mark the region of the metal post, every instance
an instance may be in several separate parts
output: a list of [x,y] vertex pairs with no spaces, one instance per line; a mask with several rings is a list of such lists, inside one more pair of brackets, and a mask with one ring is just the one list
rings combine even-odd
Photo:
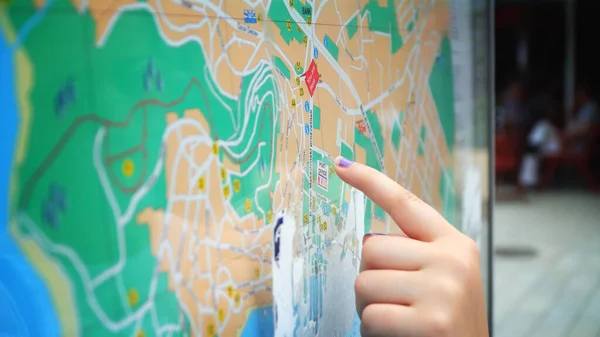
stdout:
[[[565,73],[564,104],[565,112],[569,112],[574,103],[575,85],[575,46],[576,42],[575,11],[576,0],[565,0],[566,11],[565,9],[566,17],[565,52]],[[570,113],[565,113],[565,126],[569,126],[572,117]]]
[[489,179],[488,183],[489,191],[487,208],[488,222],[488,285],[488,328],[490,337],[494,337],[494,243],[494,215],[495,193],[495,95],[495,15],[495,0],[487,0],[486,4],[488,24],[487,29],[487,53],[488,57],[487,64],[487,76],[488,86],[487,91],[488,115],[488,165]]

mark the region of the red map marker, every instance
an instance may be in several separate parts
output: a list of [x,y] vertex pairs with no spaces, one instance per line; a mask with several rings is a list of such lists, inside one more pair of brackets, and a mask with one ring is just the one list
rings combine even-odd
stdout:
[[305,77],[305,81],[311,97],[312,97],[316,88],[318,82],[319,76],[319,74],[313,58],[308,69],[301,77]]

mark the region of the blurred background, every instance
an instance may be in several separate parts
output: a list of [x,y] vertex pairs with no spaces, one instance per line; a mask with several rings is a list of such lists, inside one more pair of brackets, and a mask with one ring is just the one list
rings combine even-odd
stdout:
[[599,1],[541,0],[496,0],[495,5],[495,167],[496,180],[494,218],[494,337],[545,336],[600,336],[600,176],[600,114],[596,105],[600,97],[600,49],[596,47]]

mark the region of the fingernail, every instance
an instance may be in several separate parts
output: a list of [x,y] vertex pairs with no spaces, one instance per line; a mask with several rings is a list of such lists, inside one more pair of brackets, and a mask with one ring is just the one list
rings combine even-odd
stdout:
[[363,236],[363,244],[365,243],[367,239],[373,236],[377,236],[386,235],[383,233],[368,233]]
[[352,165],[353,163],[353,161],[352,161],[340,156],[340,157],[337,158],[337,165],[341,167],[348,167]]

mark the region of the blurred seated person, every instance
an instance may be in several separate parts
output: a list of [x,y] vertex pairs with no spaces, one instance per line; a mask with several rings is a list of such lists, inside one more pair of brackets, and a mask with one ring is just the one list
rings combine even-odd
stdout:
[[590,137],[599,120],[599,114],[597,105],[595,101],[591,96],[589,89],[583,83],[577,86],[575,94],[575,103],[570,112],[575,112],[570,124],[564,131],[560,130],[556,127],[557,123],[550,118],[543,119],[536,123],[527,137],[525,152],[519,176],[520,184],[525,187],[535,186],[538,182],[538,172],[540,160],[544,157],[558,154],[562,152],[569,151],[577,153],[583,153]]
[[496,124],[498,131],[501,131],[512,128],[521,128],[526,118],[525,90],[523,82],[518,79],[517,80],[513,80],[503,95],[500,109],[498,109]]
[[558,112],[556,100],[553,97],[549,86],[539,86],[536,92],[533,94],[531,99],[527,106],[527,113],[523,122],[524,127],[523,129],[524,135],[529,134],[538,121],[542,120]]

